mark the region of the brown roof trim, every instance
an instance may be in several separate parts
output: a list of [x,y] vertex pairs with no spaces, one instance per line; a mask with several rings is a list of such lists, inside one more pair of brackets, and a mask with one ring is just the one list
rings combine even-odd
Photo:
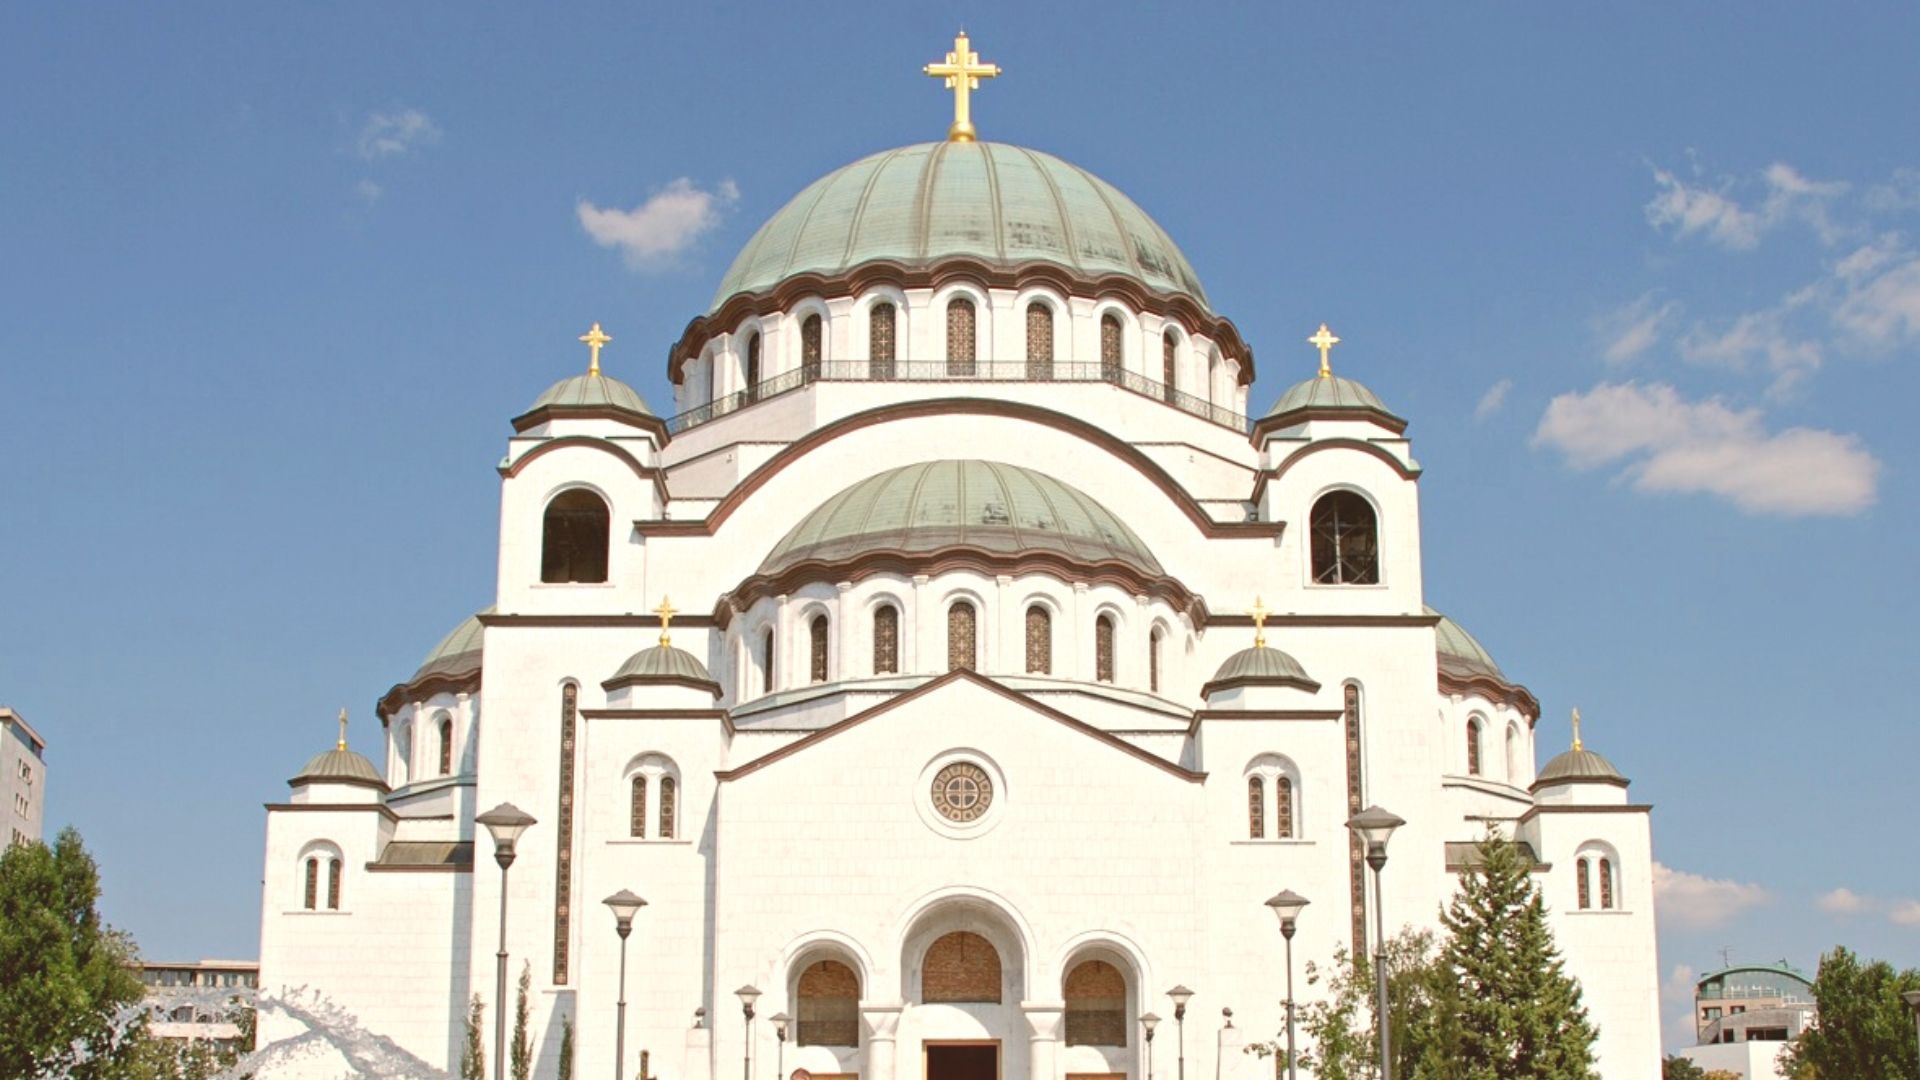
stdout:
[[376,702],[376,714],[380,717],[383,728],[387,726],[391,717],[409,701],[424,700],[441,693],[477,693],[481,687],[482,670],[477,669],[461,675],[434,675],[423,679],[397,684]]
[[722,696],[722,690],[714,680],[703,680],[690,677],[661,675],[646,675],[640,674],[604,681],[601,685],[607,691],[643,684],[652,685],[657,684],[674,685],[709,691],[716,700]]
[[[1265,618],[1266,626],[1361,628],[1404,627],[1434,627],[1442,616],[1425,615],[1272,614]],[[1253,627],[1253,621],[1250,616],[1238,613],[1224,613],[1210,617],[1207,626],[1234,627]]]
[[1308,457],[1331,450],[1354,450],[1374,456],[1388,465],[1403,479],[1417,480],[1423,471],[1417,466],[1409,467],[1392,453],[1375,443],[1354,438],[1330,438],[1316,440],[1291,453],[1274,468],[1262,471],[1255,481],[1252,500],[1258,503],[1268,484],[1277,481],[1296,464]]
[[1440,667],[1437,671],[1438,688],[1443,694],[1464,696],[1479,696],[1498,704],[1513,708],[1528,719],[1530,729],[1536,725],[1541,712],[1540,702],[1526,687],[1484,675],[1463,676],[1451,673]]
[[348,804],[282,803],[265,803],[264,808],[270,812],[376,812],[391,822],[396,822],[400,820],[397,814],[383,804],[368,804],[352,803]]
[[728,719],[729,713],[723,709],[654,709],[614,708],[592,709],[584,708],[579,710],[579,716],[589,719]]
[[367,787],[385,793],[391,790],[385,782],[356,777],[312,776],[297,776],[287,781],[289,788],[315,784],[335,784],[345,786]]
[[1587,784],[1617,787],[1623,789],[1630,788],[1630,781],[1623,777],[1606,777],[1571,776],[1545,779],[1538,779],[1527,789],[1531,793],[1537,793],[1542,787],[1552,787]]
[[1629,804],[1625,805],[1585,806],[1537,805],[1524,812],[1516,821],[1523,824],[1539,814],[1565,814],[1598,813],[1621,814],[1650,813],[1653,808],[1652,804]]
[[1238,710],[1203,709],[1196,710],[1187,730],[1189,738],[1197,735],[1203,722],[1224,721],[1337,721],[1344,718],[1345,712],[1341,709],[1260,709]]
[[405,865],[383,864],[376,861],[366,863],[364,869],[370,872],[383,873],[470,873],[474,870],[472,860],[464,863]]
[[513,479],[531,462],[549,453],[566,447],[579,446],[610,454],[623,462],[641,480],[652,483],[663,506],[669,499],[665,470],[644,465],[629,450],[605,438],[585,435],[567,435],[548,438],[511,462],[499,465],[498,471],[503,478]]
[[[609,627],[632,628],[659,628],[661,618],[656,614],[629,613],[619,614],[536,614],[484,613],[476,616],[485,627],[558,628],[602,628]],[[707,629],[713,628],[715,624],[709,616],[676,614],[673,618],[674,625]]]
[[1231,689],[1251,685],[1275,686],[1299,689],[1311,693],[1317,693],[1323,684],[1309,678],[1303,679],[1285,676],[1280,677],[1253,675],[1244,675],[1221,680],[1210,681],[1201,687],[1200,696],[1204,699],[1217,691]]
[[971,256],[951,256],[919,268],[889,259],[871,260],[834,275],[801,272],[783,280],[769,291],[735,294],[713,311],[690,320],[669,353],[669,381],[681,384],[685,362],[695,358],[708,338],[730,330],[748,315],[767,315],[787,310],[805,298],[856,297],[881,284],[903,289],[938,288],[952,282],[968,282],[987,289],[1021,290],[1033,286],[1049,286],[1065,296],[1121,299],[1137,310],[1176,319],[1190,335],[1208,336],[1218,344],[1224,356],[1237,364],[1239,385],[1251,385],[1255,376],[1253,352],[1231,320],[1215,314],[1192,296],[1153,290],[1131,276],[1118,273],[1086,275],[1050,261],[1029,260],[1009,266],[995,265]]
[[990,399],[945,397],[894,403],[852,414],[816,429],[786,445],[733,488],[704,519],[697,521],[635,521],[633,526],[646,536],[710,536],[771,478],[826,443],[870,426],[940,415],[976,415],[1009,418],[1044,425],[1088,441],[1128,465],[1158,487],[1207,538],[1277,538],[1284,532],[1285,522],[1216,522],[1153,458],[1101,428],[1063,412],[1020,402]]
[[661,444],[668,440],[665,422],[661,417],[607,405],[589,406],[565,405],[545,405],[513,418],[512,423],[516,433],[522,433],[540,424],[557,419],[609,420],[629,424],[647,431]]
[[1290,409],[1285,412],[1270,414],[1255,421],[1251,434],[1256,443],[1273,429],[1307,421],[1352,421],[1358,419],[1368,420],[1397,434],[1403,434],[1408,425],[1408,421],[1384,410],[1367,406],[1345,407],[1308,406]]
[[967,669],[958,669],[929,681],[921,686],[843,720],[731,770],[717,771],[715,775],[722,782],[740,779],[874,718],[934,692],[956,681],[972,682],[1020,705],[1189,782],[1203,782],[1207,774],[1188,770],[1023,694],[1008,689],[991,679]]

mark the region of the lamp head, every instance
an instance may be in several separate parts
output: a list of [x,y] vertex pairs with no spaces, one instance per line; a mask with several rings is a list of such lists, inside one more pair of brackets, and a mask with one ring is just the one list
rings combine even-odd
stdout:
[[748,1020],[754,1019],[754,1004],[761,995],[761,991],[749,984],[742,987],[735,992],[742,1005],[744,1017]]
[[1139,1016],[1139,1021],[1143,1029],[1146,1041],[1151,1042],[1156,1028],[1161,1018],[1153,1013],[1149,1012]]
[[1904,1002],[1915,1012],[1917,1017],[1920,1017],[1920,990],[1909,991],[1903,992],[1901,996]]
[[1274,912],[1280,924],[1281,931],[1285,937],[1292,938],[1297,920],[1303,909],[1310,903],[1306,898],[1290,890],[1285,890],[1265,902]]
[[1347,822],[1347,826],[1366,844],[1370,863],[1376,854],[1384,862],[1386,845],[1395,830],[1406,823],[1402,818],[1376,805],[1368,808],[1355,815]]
[[1194,992],[1180,983],[1168,991],[1167,995],[1173,1002],[1175,1006],[1175,1017],[1176,1021],[1183,1020],[1186,1007]]
[[792,1018],[783,1011],[769,1018],[775,1029],[776,1038],[782,1042],[786,1041],[789,1028]]
[[627,937],[631,929],[632,921],[640,909],[646,905],[647,901],[628,890],[624,889],[608,898],[603,902],[613,913],[616,919],[617,932],[623,938]]
[[527,828],[537,823],[533,817],[510,803],[503,803],[475,818],[476,823],[486,827],[494,841],[496,861],[504,868],[512,862],[516,854],[517,841]]

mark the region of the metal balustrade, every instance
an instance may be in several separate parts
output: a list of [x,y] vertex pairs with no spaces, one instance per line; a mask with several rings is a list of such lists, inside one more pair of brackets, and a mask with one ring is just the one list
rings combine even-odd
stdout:
[[910,361],[858,360],[823,362],[784,372],[671,417],[666,422],[669,433],[678,433],[719,418],[750,405],[796,390],[814,382],[1067,383],[1106,383],[1161,402],[1215,424],[1243,433],[1250,429],[1247,416],[1138,373],[1098,363],[1052,363],[956,361]]

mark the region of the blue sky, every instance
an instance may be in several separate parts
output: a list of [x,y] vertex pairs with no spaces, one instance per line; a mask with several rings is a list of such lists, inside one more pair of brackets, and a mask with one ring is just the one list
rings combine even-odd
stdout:
[[108,915],[158,957],[254,954],[263,810],[351,706],[357,748],[372,751],[371,702],[464,615],[490,600],[499,459],[511,416],[583,359],[573,338],[598,319],[616,336],[605,363],[665,410],[664,352],[757,224],[812,178],[868,152],[942,136],[949,105],[918,67],[943,53],[958,22],[1006,73],[975,98],[983,135],[1059,153],[1123,188],[1168,229],[1258,353],[1257,409],[1316,362],[1302,339],[1323,319],[1345,339],[1334,360],[1408,418],[1421,462],[1428,597],[1465,624],[1546,703],[1542,749],[1558,749],[1568,707],[1656,810],[1664,972],[1783,957],[1807,967],[1836,942],[1907,965],[1920,963],[1920,861],[1913,858],[1914,705],[1902,683],[1916,602],[1912,405],[1920,347],[1920,150],[1912,120],[1920,14],[1896,5],[1175,6],[951,5],[604,6],[558,14],[509,5],[4,5],[0,15],[0,392],[7,452],[0,456],[0,693],[50,739],[50,823],[78,825],[104,865]]

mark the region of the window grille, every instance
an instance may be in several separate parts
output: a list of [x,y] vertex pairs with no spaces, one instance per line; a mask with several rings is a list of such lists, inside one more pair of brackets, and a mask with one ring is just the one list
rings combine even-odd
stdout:
[[798,981],[796,1039],[797,1045],[855,1047],[859,1046],[859,987],[857,975],[846,965],[830,959],[811,964],[802,972]]
[[947,374],[951,376],[973,376],[976,372],[976,310],[972,299],[956,298],[949,301],[947,308],[947,339],[946,352]]
[[592,492],[582,489],[573,489],[560,494],[550,502],[544,515],[541,578],[542,583],[598,583],[607,581],[610,526],[610,513],[605,502]]
[[330,858],[328,864],[327,910],[339,910],[341,901],[342,875],[343,864],[339,858]]
[[1102,614],[1096,621],[1096,643],[1095,656],[1097,681],[1111,683],[1115,681],[1114,657],[1114,643],[1115,627],[1111,617]]
[[1290,839],[1294,838],[1294,784],[1289,776],[1277,776],[1274,784],[1275,794],[1276,827],[1275,838]]
[[1265,810],[1264,781],[1259,775],[1248,778],[1248,794],[1249,838],[1254,839],[1265,839]]
[[643,838],[647,835],[646,822],[648,795],[648,778],[644,775],[637,775],[632,778],[630,808],[630,837]]
[[568,980],[570,961],[570,919],[571,907],[575,772],[575,745],[578,692],[577,684],[568,681],[562,686],[559,732],[560,756],[557,771],[558,789],[553,937],[553,982],[564,985]]
[[1052,309],[1044,303],[1036,301],[1029,304],[1026,314],[1026,350],[1028,379],[1039,381],[1050,379],[1053,373],[1054,349],[1054,322]]
[[1466,732],[1467,744],[1467,771],[1469,776],[1480,776],[1482,771],[1481,752],[1481,725],[1477,719],[1470,719],[1467,724]]
[[966,601],[958,601],[948,609],[948,670],[974,669],[976,665],[977,649],[976,613],[972,604]]
[[1149,691],[1157,694],[1160,689],[1160,671],[1162,644],[1164,635],[1158,632],[1150,634],[1149,647]]
[[1176,383],[1177,367],[1177,342],[1175,336],[1170,332],[1163,335],[1163,386],[1162,391],[1165,401],[1174,402],[1177,391]]
[[451,775],[453,771],[453,725],[450,718],[443,718],[439,725],[439,756],[440,774],[444,776]]
[[1379,584],[1377,524],[1373,509],[1366,499],[1351,491],[1339,491],[1328,494],[1316,503],[1311,514],[1311,545],[1313,581],[1320,584]]
[[876,609],[874,616],[874,651],[873,666],[875,675],[897,673],[899,669],[899,610],[891,605],[885,605]]
[[804,381],[811,381],[819,377],[823,360],[822,319],[818,314],[808,316],[801,322],[801,362]]
[[1051,615],[1043,606],[1033,605],[1027,610],[1025,623],[1026,641],[1026,672],[1051,675]]
[[1602,857],[1598,863],[1598,871],[1600,890],[1600,907],[1604,910],[1610,910],[1614,908],[1614,889],[1612,865],[1610,859]]
[[1589,861],[1585,858],[1581,858],[1576,862],[1577,884],[1577,905],[1579,910],[1587,910],[1591,908],[1590,878]]
[[1100,359],[1102,375],[1107,381],[1118,381],[1122,370],[1122,324],[1117,315],[1110,312],[1102,317],[1100,327]]
[[825,683],[828,679],[828,637],[829,623],[826,615],[818,615],[811,620],[809,627],[810,653],[810,678],[812,683]]
[[1100,1046],[1125,1047],[1128,1042],[1126,979],[1116,967],[1103,961],[1091,960],[1077,965],[1070,971],[1064,985],[1064,1035],[1067,1046]]
[[775,651],[773,630],[769,628],[762,633],[762,694],[771,694],[774,687],[774,669]]
[[664,839],[672,839],[676,836],[677,814],[677,782],[673,776],[663,776],[660,780],[660,807],[659,838]]
[[317,906],[317,899],[319,862],[318,858],[310,858],[306,860],[303,905],[305,910],[315,910]]
[[891,303],[875,303],[870,309],[869,322],[869,378],[877,380],[891,380],[895,374],[897,319],[897,308]]

